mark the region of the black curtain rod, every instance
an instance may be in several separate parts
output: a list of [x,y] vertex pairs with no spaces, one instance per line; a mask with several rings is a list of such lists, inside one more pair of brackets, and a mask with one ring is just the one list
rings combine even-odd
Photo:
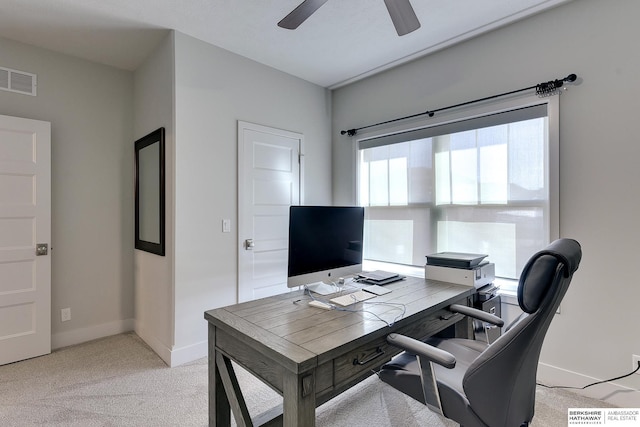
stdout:
[[558,89],[563,86],[564,82],[574,82],[577,78],[576,74],[571,74],[562,79],[557,79],[525,88],[503,93],[450,106],[415,114],[378,123],[358,128],[340,131],[341,135],[355,136],[360,130],[408,119],[426,115],[433,117],[435,113],[464,106],[489,100],[533,89],[535,89],[538,96],[549,96],[555,94]]

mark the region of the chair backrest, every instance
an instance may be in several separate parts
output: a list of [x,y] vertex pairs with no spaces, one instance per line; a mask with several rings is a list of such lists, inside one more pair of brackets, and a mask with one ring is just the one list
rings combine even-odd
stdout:
[[467,370],[463,380],[463,386],[471,408],[488,426],[518,426],[525,421],[530,421],[534,414],[536,379],[538,361],[544,338],[555,313],[570,284],[573,274],[578,268],[582,254],[580,246],[574,239],[559,239],[550,244],[547,248],[535,254],[528,262],[522,272],[518,287],[518,301],[524,315],[478,357]]

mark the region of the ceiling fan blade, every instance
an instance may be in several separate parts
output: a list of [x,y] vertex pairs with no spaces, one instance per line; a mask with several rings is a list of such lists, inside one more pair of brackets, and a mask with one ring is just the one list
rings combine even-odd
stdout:
[[399,36],[405,35],[420,28],[420,23],[409,0],[384,0],[393,23]]
[[300,4],[294,10],[281,20],[277,25],[283,28],[294,30],[301,24],[328,0],[305,0]]

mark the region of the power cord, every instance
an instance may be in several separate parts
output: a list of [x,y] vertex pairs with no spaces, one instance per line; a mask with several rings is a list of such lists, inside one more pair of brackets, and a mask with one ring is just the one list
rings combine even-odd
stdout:
[[[380,302],[362,301],[357,301],[353,295],[354,302],[361,302],[369,304],[373,304],[389,306],[395,308],[402,309],[402,312],[397,316],[390,322],[386,321],[377,314],[373,312],[368,310],[362,309],[357,310],[346,307],[340,307],[336,305],[329,302],[323,301],[316,298],[314,296],[310,290],[305,288],[305,293],[314,301],[319,301],[324,303],[330,306],[334,310],[340,311],[351,312],[355,313],[358,312],[366,313],[372,315],[387,325],[387,327],[391,327],[399,320],[403,318],[406,312],[406,305],[401,303]],[[301,300],[295,300],[294,304],[300,301]]]
[[582,387],[564,386],[549,386],[541,383],[537,383],[537,385],[547,388],[552,389],[558,388],[567,389],[573,389],[582,390],[592,386],[601,384],[617,380],[628,377],[634,374],[640,370],[640,362],[638,362],[636,369],[629,373],[613,378],[605,380],[599,381],[586,385]]
[[402,312],[394,318],[391,322],[387,322],[387,321],[383,319],[375,313],[371,311],[366,310],[362,309],[357,311],[361,311],[364,313],[371,314],[379,320],[385,323],[388,327],[392,327],[397,321],[403,318],[406,312],[406,304],[397,303],[379,302],[375,302],[365,301],[366,304],[372,304],[390,306],[393,308],[401,308]]

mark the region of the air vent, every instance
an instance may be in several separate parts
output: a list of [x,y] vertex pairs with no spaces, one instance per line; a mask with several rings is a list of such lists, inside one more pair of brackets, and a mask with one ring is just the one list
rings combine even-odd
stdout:
[[0,90],[2,90],[24,94],[34,96],[36,96],[37,78],[35,74],[25,72],[2,67],[0,67]]

